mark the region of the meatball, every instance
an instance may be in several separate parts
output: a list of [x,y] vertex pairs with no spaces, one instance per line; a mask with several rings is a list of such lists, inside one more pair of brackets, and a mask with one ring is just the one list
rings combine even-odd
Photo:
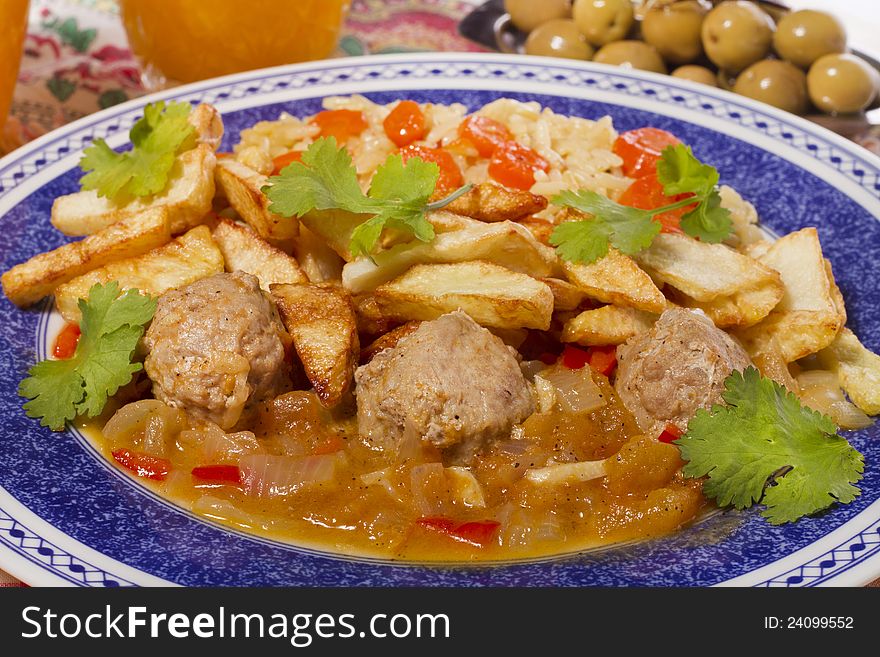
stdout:
[[507,434],[515,424],[525,419],[534,409],[532,397],[513,350],[463,312],[458,311],[421,324],[414,332],[400,339],[394,348],[385,349],[355,373],[359,433],[377,447],[398,454],[408,437],[416,437],[423,442],[445,449],[452,460],[467,462],[490,439]]
[[700,312],[681,309],[671,309],[664,312],[652,328],[631,338],[617,349],[619,366],[614,386],[624,405],[632,412],[641,429],[653,436],[658,436],[669,423],[684,431],[690,419],[699,408],[709,408],[720,399],[726,377],[734,370],[743,370],[751,364],[748,356],[741,346],[724,332],[716,328],[710,319]]
[[183,408],[196,418],[214,422],[224,429],[231,428],[244,418],[255,404],[277,394],[289,382],[284,349],[280,336],[282,330],[273,306],[260,289],[257,277],[243,272],[218,274],[165,294],[159,299],[157,310],[144,338],[148,353],[145,362],[146,373],[152,381],[154,397],[172,406]]

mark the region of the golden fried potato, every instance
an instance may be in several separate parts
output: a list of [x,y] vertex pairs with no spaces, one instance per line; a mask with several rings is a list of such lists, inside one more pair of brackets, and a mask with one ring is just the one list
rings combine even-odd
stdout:
[[306,283],[307,278],[294,258],[262,239],[251,230],[228,219],[221,219],[211,233],[220,250],[225,262],[225,269],[230,272],[238,270],[254,274],[259,280],[261,288],[268,292],[271,283]]
[[413,241],[398,245],[376,254],[371,258],[361,258],[344,265],[342,276],[344,286],[354,294],[368,291],[400,275],[415,264],[434,263],[453,263],[480,260],[500,265],[508,269],[537,278],[547,277],[553,273],[557,259],[554,251],[536,241],[527,230],[512,222],[502,222],[491,224],[482,223],[463,229],[439,234],[430,242]]
[[67,244],[51,251],[39,254],[26,262],[15,266],[3,274],[1,281],[4,292],[11,301],[21,307],[25,307],[52,293],[58,286],[101,266],[117,261],[140,256],[171,241],[167,208],[159,207],[128,217],[93,234],[80,241]]
[[342,401],[351,388],[355,369],[359,363],[360,347],[354,309],[349,295],[338,286],[323,284],[273,284],[270,289],[283,322],[292,339],[307,376],[324,407],[333,407]]
[[651,313],[660,313],[667,307],[666,299],[647,273],[640,268],[632,258],[621,253],[616,249],[610,248],[606,256],[591,264],[564,262],[563,268],[568,279],[589,296],[603,302],[619,306],[631,307]]
[[745,288],[729,296],[720,297],[706,302],[700,302],[680,294],[674,295],[674,300],[684,307],[699,309],[705,312],[713,321],[717,327],[725,329],[732,328],[744,328],[754,325],[767,317],[780,301],[784,293],[783,287],[774,280],[762,283],[750,288]]
[[300,223],[321,239],[346,262],[354,260],[349,247],[352,234],[356,227],[368,219],[371,215],[355,214],[339,209],[313,210],[299,218]]
[[774,339],[785,362],[790,362],[817,352],[831,344],[846,321],[845,310],[829,266],[823,256],[816,228],[806,228],[780,238],[760,258],[761,262],[779,272],[785,288],[784,296],[768,317],[744,332],[743,339],[758,343]]
[[304,225],[300,225],[298,235],[294,241],[292,249],[295,257],[310,282],[317,283],[333,280],[340,281],[344,262],[340,256],[326,244],[324,240],[317,236]]
[[263,239],[280,241],[295,237],[298,231],[298,221],[296,217],[283,217],[268,210],[270,204],[269,200],[261,190],[266,183],[267,177],[228,157],[219,161],[215,170],[216,185],[242,219],[250,225],[257,234]]
[[485,222],[515,221],[529,216],[545,209],[549,203],[545,197],[533,194],[528,191],[509,189],[490,182],[485,182],[477,184],[469,191],[445,206],[447,211]]
[[224,132],[224,128],[221,115],[213,105],[202,103],[193,108],[188,118],[188,122],[195,127],[198,137],[198,142],[209,146],[215,153],[222,139]]
[[850,329],[844,327],[829,346],[819,352],[819,361],[827,368],[837,373],[840,384],[855,405],[865,413],[871,415],[880,414],[880,356],[867,349]]
[[224,266],[223,257],[207,226],[199,226],[168,243],[141,256],[113,262],[93,270],[57,287],[55,295],[56,306],[66,321],[79,323],[80,317],[78,299],[87,297],[92,286],[99,283],[103,284],[117,280],[121,291],[134,288],[145,294],[158,296],[169,290],[174,289],[223,271]]
[[586,293],[571,283],[561,279],[549,277],[539,279],[549,287],[554,297],[554,312],[561,311],[570,311],[578,308],[586,296]]
[[695,300],[704,302],[735,294],[741,290],[775,283],[781,287],[780,275],[764,264],[720,244],[711,244],[699,241],[687,236],[673,233],[658,234],[649,248],[633,257],[656,281],[670,285]]
[[377,288],[372,295],[375,306],[381,317],[397,320],[431,320],[460,308],[481,325],[492,328],[533,328],[545,330],[549,328],[553,307],[553,295],[547,285],[526,275],[483,260],[459,263],[416,265],[404,275]]
[[214,176],[216,157],[212,147],[207,144],[200,144],[195,148],[179,155],[170,174],[169,184],[163,192],[151,197],[131,198],[124,202],[111,201],[104,197],[99,197],[94,190],[79,192],[59,197],[54,201],[51,214],[51,222],[62,233],[72,236],[91,235],[119,221],[158,207],[165,207],[169,214],[169,226],[173,236],[182,233],[204,222],[207,214],[211,209],[215,191]]
[[621,344],[633,336],[643,331],[649,330],[657,319],[659,315],[627,307],[608,305],[596,309],[584,311],[566,322],[563,326],[561,341],[566,342],[574,342],[585,346]]

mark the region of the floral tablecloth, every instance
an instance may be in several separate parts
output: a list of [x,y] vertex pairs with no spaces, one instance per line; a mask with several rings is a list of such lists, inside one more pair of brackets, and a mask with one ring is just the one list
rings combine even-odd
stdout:
[[[140,79],[140,69],[129,48],[115,0],[31,0],[29,24],[19,78],[9,118],[0,136],[0,154],[7,152],[51,130],[83,116],[146,93]],[[353,0],[335,56],[345,56],[414,51],[483,51],[481,47],[458,35],[457,22],[484,0]],[[23,586],[19,581],[0,570],[0,587]]]

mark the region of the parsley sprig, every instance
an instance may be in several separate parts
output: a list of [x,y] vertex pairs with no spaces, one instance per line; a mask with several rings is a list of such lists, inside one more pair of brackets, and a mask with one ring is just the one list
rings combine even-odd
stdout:
[[133,374],[142,369],[142,365],[131,360],[139,339],[144,334],[144,326],[151,320],[156,309],[156,301],[131,289],[120,297],[118,283],[114,281],[105,285],[97,284],[90,289],[88,300],[79,299],[79,307],[82,314],[81,333],[74,357],[63,360],[44,360],[33,366],[18,388],[19,395],[31,400],[23,404],[28,416],[41,419],[41,425],[58,431],[64,428],[65,422],[72,420],[78,415],[96,416],[102,411],[109,397],[131,380]]
[[79,166],[86,174],[79,180],[83,190],[94,190],[101,196],[114,199],[122,195],[145,196],[156,194],[164,190],[177,154],[194,147],[196,143],[196,129],[187,121],[192,107],[186,102],[173,102],[167,105],[163,101],[145,106],[143,117],[134,124],[129,134],[133,147],[130,151],[118,152],[111,149],[102,138],[94,139],[91,145],[84,150]]
[[565,222],[556,227],[550,239],[562,259],[589,264],[607,255],[609,245],[628,255],[633,255],[649,246],[662,227],[653,217],[672,210],[696,205],[681,218],[681,227],[686,234],[710,243],[720,242],[730,234],[732,224],[729,211],[721,207],[721,199],[716,187],[720,177],[716,169],[699,161],[688,146],[679,144],[665,148],[657,165],[657,175],[666,195],[690,194],[688,197],[655,209],[647,210],[624,206],[594,192],[582,190],[576,192],[564,191],[551,199],[554,204],[575,209],[586,214],[592,215],[592,219]]
[[708,477],[702,489],[708,497],[715,498],[720,506],[732,505],[742,510],[760,501],[765,507],[763,514],[773,525],[790,522],[825,509],[835,502],[850,503],[861,493],[855,485],[862,477],[864,457],[837,433],[837,427],[829,418],[801,404],[795,396],[777,383],[760,375],[756,369],[749,368],[742,372],[733,372],[725,381],[726,389],[722,396],[727,405],[716,405],[709,412],[701,408],[690,421],[687,432],[675,442],[687,463],[682,470],[686,477]]
[[361,191],[350,155],[344,147],[338,149],[335,138],[329,137],[314,141],[303,154],[300,162],[293,162],[282,170],[279,175],[270,177],[263,191],[271,201],[270,210],[283,216],[300,216],[312,210],[340,209],[356,214],[372,215],[353,231],[349,247],[353,256],[368,255],[373,251],[384,229],[391,228],[406,231],[419,240],[427,242],[434,238],[434,228],[424,214],[429,211],[440,209],[470,189],[471,185],[465,185],[443,199],[432,203],[427,202],[434,191],[440,170],[436,164],[414,157],[404,163],[401,155],[391,155],[376,171],[366,195]]

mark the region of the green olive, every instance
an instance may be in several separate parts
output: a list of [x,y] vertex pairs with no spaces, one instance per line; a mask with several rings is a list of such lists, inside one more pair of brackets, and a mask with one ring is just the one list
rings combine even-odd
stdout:
[[806,76],[802,70],[787,61],[766,59],[751,65],[738,76],[733,89],[737,93],[743,95],[795,114],[803,114],[808,106]]
[[774,26],[772,19],[753,3],[740,0],[724,1],[711,10],[703,21],[701,32],[703,47],[710,60],[720,68],[726,69],[732,73],[738,73],[753,63],[765,57],[770,50]]
[[707,68],[696,65],[685,65],[674,70],[671,75],[675,77],[717,87],[716,74]]
[[706,7],[696,0],[686,0],[651,9],[645,16],[641,23],[642,36],[645,41],[654,46],[665,60],[678,64],[682,64],[694,61],[702,55],[701,26],[707,11]]
[[570,0],[505,0],[504,6],[514,25],[519,29],[525,32],[530,32],[540,25],[550,20],[571,17],[571,7]]
[[799,67],[806,69],[822,55],[845,52],[846,46],[846,32],[840,21],[826,12],[810,10],[802,10],[793,12],[783,17],[778,24],[773,40],[773,45],[777,53],[784,59]]
[[597,51],[594,57],[595,62],[618,65],[625,67],[663,73],[667,72],[664,62],[654,47],[641,41],[629,40],[611,42]]
[[850,54],[828,54],[818,59],[810,68],[807,78],[807,84],[810,98],[820,110],[830,113],[851,113],[858,112],[869,106],[877,94],[879,81],[877,71],[862,59]]
[[598,47],[625,38],[633,24],[634,18],[633,6],[631,0],[575,0],[573,7],[573,17],[575,22],[580,30],[591,44]]
[[733,91],[733,89],[737,76],[729,72],[722,69],[719,69],[716,76],[716,83],[719,88],[729,91]]
[[529,34],[525,44],[525,52],[530,55],[551,56],[583,60],[588,60],[593,56],[594,50],[571,19],[554,19],[540,25]]

